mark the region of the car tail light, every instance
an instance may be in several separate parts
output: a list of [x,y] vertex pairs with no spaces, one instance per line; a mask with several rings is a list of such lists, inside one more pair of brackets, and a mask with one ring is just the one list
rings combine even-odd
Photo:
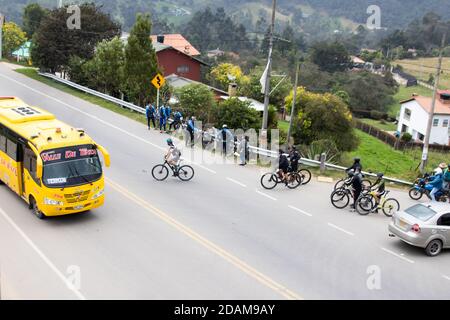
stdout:
[[417,233],[420,233],[421,231],[420,226],[418,224],[414,224],[411,229],[413,231]]

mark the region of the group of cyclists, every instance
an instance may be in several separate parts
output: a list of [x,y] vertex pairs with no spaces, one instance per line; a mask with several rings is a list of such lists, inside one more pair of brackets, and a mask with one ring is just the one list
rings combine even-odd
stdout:
[[283,182],[287,183],[287,174],[290,172],[298,172],[299,162],[301,158],[300,155],[295,146],[292,146],[288,148],[288,153],[286,153],[281,149],[279,149],[278,169],[278,173],[280,177],[280,178]]

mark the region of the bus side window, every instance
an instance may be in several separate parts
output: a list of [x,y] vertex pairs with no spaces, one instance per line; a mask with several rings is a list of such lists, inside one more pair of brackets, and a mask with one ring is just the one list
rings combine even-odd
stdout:
[[6,140],[7,140],[5,136],[3,130],[2,132],[2,128],[0,128],[0,151],[6,152]]
[[17,144],[8,138],[7,138],[6,148],[6,152],[9,157],[15,161],[17,161]]

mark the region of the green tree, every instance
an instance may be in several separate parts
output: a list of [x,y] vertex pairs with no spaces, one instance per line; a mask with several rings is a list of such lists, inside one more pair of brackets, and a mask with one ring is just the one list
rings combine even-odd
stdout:
[[11,56],[13,52],[21,47],[27,40],[25,32],[16,24],[13,22],[8,22],[3,25],[3,33],[2,50],[6,56]]
[[216,106],[214,95],[210,89],[206,85],[200,84],[190,84],[176,90],[175,95],[178,100],[177,108],[181,110],[186,118],[192,116],[196,116],[196,118],[204,123],[209,123],[212,119],[214,110]]
[[332,73],[339,71],[345,71],[349,67],[351,60],[348,51],[342,43],[336,42],[328,43],[330,42],[320,42],[313,45],[310,54],[312,62],[319,66],[320,70],[325,71]]
[[131,31],[125,51],[125,63],[124,72],[126,80],[126,85],[127,95],[130,100],[142,106],[147,102],[154,99],[156,95],[156,90],[151,84],[151,80],[159,73],[155,50],[152,44],[150,36],[151,35],[152,25],[149,15],[137,14],[136,22]]
[[120,26],[116,23],[112,21],[110,16],[102,12],[100,7],[98,7],[93,4],[80,4],[81,18],[81,29],[68,29],[67,22],[71,14],[67,12],[67,7],[60,8],[52,10],[48,15],[43,18],[38,28],[33,37],[31,52],[33,63],[42,69],[48,70],[52,72],[63,71],[67,69],[70,57],[77,56],[83,59],[88,60],[93,57],[96,44],[105,39],[110,39],[120,35]]
[[226,91],[228,89],[228,85],[233,81],[229,77],[233,77],[235,82],[240,86],[245,85],[249,80],[243,73],[240,67],[236,65],[229,63],[222,63],[211,69],[210,77],[213,83]]
[[90,68],[93,72],[92,77],[95,77],[96,84],[98,89],[103,92],[117,97],[122,90],[124,81],[124,66],[125,62],[124,45],[122,41],[117,37],[110,41],[104,40],[97,45],[94,57],[87,63],[92,64]]
[[[296,144],[300,144],[309,145],[315,141],[320,140],[332,140],[340,151],[351,151],[357,147],[358,141],[354,133],[351,114],[346,104],[338,97],[329,93],[323,94],[319,94],[306,91],[303,87],[299,87],[297,93],[296,106],[297,114],[294,119],[293,136]],[[286,98],[286,104],[291,107],[293,98],[293,91]]]
[[221,128],[225,123],[229,128],[246,130],[251,129],[256,129],[260,128],[261,124],[261,119],[259,113],[255,110],[250,107],[250,102],[246,101],[242,101],[235,97],[230,98],[221,102],[216,109],[215,116],[216,121],[215,126]]
[[32,38],[34,34],[38,28],[41,22],[48,14],[48,10],[42,7],[37,3],[30,3],[24,8],[22,20],[23,20],[23,30],[27,33],[28,38]]

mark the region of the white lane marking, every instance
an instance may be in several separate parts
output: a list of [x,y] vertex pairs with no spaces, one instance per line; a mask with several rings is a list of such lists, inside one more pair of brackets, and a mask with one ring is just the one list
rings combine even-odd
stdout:
[[405,256],[403,256],[392,251],[382,247],[381,249],[386,252],[399,258],[412,264],[413,262],[414,264],[414,261],[404,257]]
[[309,213],[293,206],[289,205],[288,207],[291,209],[296,211],[302,214],[307,216],[312,217],[312,214]]
[[[160,150],[165,151],[165,148],[164,148],[144,139],[143,138],[125,130],[108,122],[97,117],[78,108],[68,104],[61,100],[41,92],[10,77],[0,74],[0,76],[16,83],[34,92],[46,97],[59,103],[69,108],[89,117],[103,124],[119,131],[123,133],[140,141],[150,145]],[[211,173],[216,174],[217,172],[202,165],[196,163],[192,161],[186,160],[186,162],[189,162]]]
[[274,201],[277,201],[277,199],[269,195],[258,190],[256,190],[256,194],[257,193],[265,197]]
[[450,277],[445,275],[442,275],[443,278],[449,281],[450,281]]
[[40,257],[56,274],[64,283],[68,288],[70,290],[81,300],[86,300],[86,298],[82,295],[80,291],[73,286],[68,280],[59,270],[49,259],[33,242],[7,214],[4,210],[0,208],[0,213],[4,218],[24,239],[30,246]]
[[227,177],[226,179],[229,181],[241,186],[245,188],[247,187],[246,185],[234,179]]
[[352,236],[354,236],[354,233],[348,231],[331,223],[328,223],[328,227],[329,226],[346,234]]

